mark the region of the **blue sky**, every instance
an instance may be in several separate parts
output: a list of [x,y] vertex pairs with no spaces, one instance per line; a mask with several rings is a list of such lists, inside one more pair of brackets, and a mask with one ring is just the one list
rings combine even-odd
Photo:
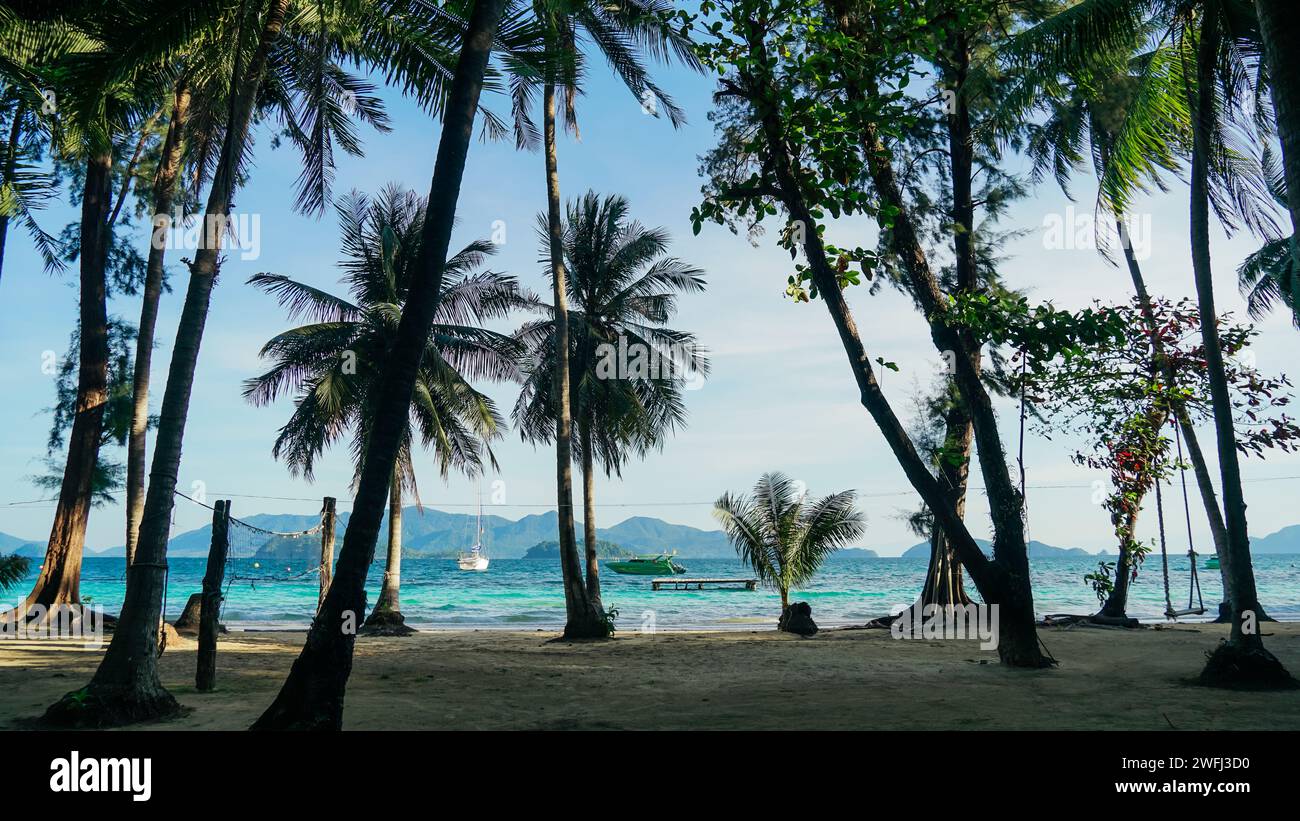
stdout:
[[[869,416],[857,401],[854,381],[822,303],[796,305],[782,296],[790,258],[767,237],[756,246],[713,225],[692,237],[688,215],[699,199],[698,156],[713,146],[709,79],[673,69],[661,72],[662,82],[688,113],[689,124],[679,131],[642,113],[639,102],[593,67],[591,85],[579,108],[582,141],[565,138],[560,147],[561,187],[566,199],[590,190],[626,195],[636,219],[672,232],[674,254],[707,271],[708,291],[682,299],[675,327],[694,331],[711,353],[714,373],[701,389],[687,395],[691,423],[660,452],[627,466],[623,478],[598,481],[598,523],[604,527],[638,514],[711,529],[710,502],[726,490],[748,490],[763,471],[779,469],[804,482],[813,494],[857,488],[869,527],[860,545],[894,555],[916,541],[897,517],[917,501]],[[291,212],[297,158],[287,147],[272,151],[265,131],[260,135],[250,184],[237,195],[237,211],[261,215],[261,256],[252,262],[230,255],[215,293],[200,358],[179,481],[181,491],[204,490],[209,499],[232,497],[237,517],[260,512],[315,512],[323,494],[348,499],[352,467],[342,446],[322,459],[313,484],[294,478],[270,456],[271,444],[291,405],[251,408],[240,397],[240,382],[259,371],[258,347],[289,324],[275,301],[243,283],[260,270],[282,273],[337,291],[337,221],[332,211],[318,220]],[[54,381],[40,369],[43,351],[65,352],[76,314],[75,272],[47,277],[23,234],[11,233],[0,296],[0,372],[7,400],[0,406],[0,531],[35,540],[47,538],[54,507],[28,477],[41,471]],[[495,220],[505,221],[506,240],[490,267],[514,273],[533,290],[548,291],[534,233],[535,216],[545,205],[542,157],[504,144],[476,143],[470,153],[453,245],[489,236]],[[1089,249],[1046,248],[1044,223],[1071,205],[1053,184],[1044,184],[1012,209],[1005,224],[1027,230],[1009,246],[1004,279],[1064,308],[1129,298],[1129,278]],[[1105,477],[1070,463],[1071,439],[1030,434],[1026,443],[1031,537],[1060,546],[1112,547],[1107,516],[1093,501],[1093,481]],[[334,191],[374,191],[393,181],[426,195],[436,149],[437,124],[393,92],[385,93],[394,131],[365,134],[365,158],[340,157]],[[887,289],[874,296],[858,288],[849,297],[870,353],[898,363],[901,372],[883,374],[883,388],[903,414],[916,381],[927,383],[939,364],[924,324],[906,299]],[[1141,201],[1134,211],[1151,215],[1151,255],[1143,266],[1154,294],[1192,295],[1185,186],[1176,183],[1169,193]],[[553,508],[553,453],[522,443],[513,432],[497,448],[506,503],[491,511],[512,518]],[[1252,534],[1263,535],[1300,520],[1295,504],[1300,457],[1277,454],[1244,462]],[[153,409],[160,400],[185,282],[177,252],[169,257],[175,291],[163,298],[154,365]],[[1254,355],[1264,371],[1295,369],[1300,336],[1279,314],[1263,322]],[[443,485],[427,453],[416,460],[424,503],[445,509],[472,511],[478,482],[458,477]],[[1213,249],[1220,308],[1244,314],[1233,271],[1257,240],[1216,234]],[[124,513],[118,504],[93,511],[86,543],[94,550],[123,543]],[[874,231],[860,223],[832,226],[831,238],[845,245],[874,243]],[[175,533],[203,525],[210,513],[181,499],[175,511]],[[975,491],[967,518],[977,535],[988,534],[987,507]],[[43,225],[55,232],[77,215],[64,204],[42,214]],[[1006,447],[1016,449],[1015,407],[1000,406]],[[122,297],[109,310],[135,322],[139,301]],[[1081,174],[1075,212],[1088,215],[1091,192]],[[506,412],[514,402],[513,387],[487,387]],[[1194,497],[1193,523],[1203,544],[1209,541]],[[1154,535],[1153,513],[1139,535]],[[507,114],[507,100],[489,102]]]

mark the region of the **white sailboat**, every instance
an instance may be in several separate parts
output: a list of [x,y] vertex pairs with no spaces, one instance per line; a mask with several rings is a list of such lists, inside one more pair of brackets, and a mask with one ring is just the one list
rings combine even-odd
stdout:
[[489,566],[489,560],[483,553],[483,533],[481,495],[478,501],[477,528],[476,542],[468,552],[463,551],[458,554],[457,561],[459,569],[463,571],[486,571]]

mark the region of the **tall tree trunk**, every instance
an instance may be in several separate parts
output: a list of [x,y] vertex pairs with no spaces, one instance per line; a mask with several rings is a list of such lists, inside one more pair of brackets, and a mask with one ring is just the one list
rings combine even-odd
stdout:
[[401,467],[399,462],[394,469],[390,484],[389,499],[389,518],[386,561],[379,599],[367,618],[361,633],[367,635],[404,636],[414,634],[414,630],[406,625],[400,607],[401,552],[402,548],[402,508],[403,496],[401,482]]
[[385,363],[374,413],[374,422],[353,506],[331,586],[307,637],[307,641],[276,698],[254,725],[253,729],[341,729],[344,693],[351,670],[356,620],[365,608],[365,581],[374,552],[384,506],[401,443],[409,424],[409,409],[418,367],[427,344],[441,292],[451,234],[478,103],[496,28],[505,8],[505,0],[475,0],[443,113],[443,122],[414,276],[399,323],[396,341]]
[[[1040,651],[1035,626],[1018,494],[1011,483],[992,408],[966,347],[941,321],[940,295],[913,230],[887,160],[872,169],[878,173],[877,192],[883,201],[901,210],[895,224],[895,237],[918,299],[931,321],[932,335],[940,350],[954,350],[961,392],[973,414],[982,470],[989,493],[995,531],[995,561],[984,556],[905,431],[880,388],[835,273],[830,264],[810,210],[802,194],[779,116],[765,101],[776,98],[769,83],[758,89],[761,127],[773,152],[773,170],[791,221],[808,226],[803,246],[816,286],[831,315],[859,387],[861,402],[872,416],[914,488],[949,535],[958,556],[987,604],[999,606],[999,655],[1004,664],[1037,668],[1049,664]],[[748,42],[750,53],[760,67],[767,65],[766,46],[756,36]],[[874,132],[865,135],[868,156],[887,157]],[[744,82],[762,83],[746,76]]]
[[1251,610],[1258,598],[1250,555],[1246,511],[1237,452],[1233,412],[1217,325],[1210,252],[1208,159],[1212,146],[1212,127],[1215,98],[1215,71],[1221,39],[1221,25],[1216,4],[1206,4],[1203,14],[1197,57],[1197,81],[1195,89],[1193,148],[1191,165],[1190,224],[1192,261],[1215,425],[1228,544],[1230,589],[1232,616],[1230,637],[1210,658],[1202,675],[1202,682],[1215,685],[1295,683],[1273,655],[1265,650],[1258,627],[1258,614]]
[[40,613],[29,613],[33,606],[80,605],[79,586],[86,529],[92,501],[92,483],[101,444],[108,389],[109,352],[106,279],[105,272],[109,239],[108,217],[111,207],[111,150],[96,153],[87,160],[80,223],[79,364],[75,414],[67,442],[67,456],[56,510],[43,564],[32,591],[13,612],[14,617],[38,617]]
[[165,247],[183,151],[183,136],[191,95],[187,81],[183,77],[175,88],[171,121],[162,148],[153,190],[153,231],[147,261],[133,373],[133,406],[127,453],[126,506],[127,521],[125,549],[128,566],[134,561],[145,502],[145,476],[146,442],[151,364],[159,305],[163,285]]
[[586,571],[586,591],[594,609],[603,613],[603,604],[601,600],[594,497],[595,485],[594,457],[592,451],[592,437],[593,413],[589,408],[583,411],[583,419],[580,429],[582,445],[583,500],[584,508],[584,532]]
[[203,242],[195,254],[164,393],[135,561],[128,569],[125,598],[119,622],[99,668],[84,691],[70,693],[47,710],[45,719],[52,724],[101,726],[142,721],[177,712],[179,706],[162,684],[157,671],[158,636],[166,574],[167,538],[194,375],[214,281],[218,271],[218,257],[234,191],[237,170],[271,46],[281,33],[289,0],[270,0],[254,54],[243,73],[232,81],[230,119],[205,210]]
[[597,611],[584,583],[580,558],[577,550],[572,485],[572,424],[569,333],[566,274],[563,258],[563,232],[558,174],[556,135],[556,86],[549,80],[544,87],[543,112],[543,130],[548,202],[547,222],[556,330],[556,366],[553,388],[557,401],[556,442],[558,537],[566,605],[565,638],[594,638],[607,636],[603,613]]
[[[1293,230],[1293,256],[1300,265],[1300,257],[1294,244],[1300,236],[1300,5],[1293,0],[1255,0],[1266,61],[1272,81],[1271,92],[1282,153],[1288,206],[1291,214]],[[1300,294],[1296,294],[1296,304],[1300,306]]]
[[[975,206],[972,193],[974,148],[969,105],[965,92],[970,56],[966,32],[957,30],[949,42],[950,64],[946,69],[947,81],[954,95],[948,118],[950,172],[953,197],[953,238],[957,286],[960,291],[973,291],[980,286],[973,242]],[[945,453],[960,456],[960,464],[944,458],[937,467],[948,498],[958,516],[964,518],[973,436],[972,417],[965,407],[959,391],[952,391],[951,404],[945,415]],[[964,588],[961,566],[953,552],[951,540],[936,524],[932,527],[930,560],[920,599],[920,605],[965,605],[971,601]],[[968,333],[967,342],[979,368],[982,352]]]
[[[19,145],[22,138],[22,122],[25,115],[25,103],[20,99],[15,102],[15,107],[2,168],[3,176],[0,180],[0,184],[11,184],[16,167]],[[0,211],[0,277],[2,277],[7,236],[10,223],[10,213]]]

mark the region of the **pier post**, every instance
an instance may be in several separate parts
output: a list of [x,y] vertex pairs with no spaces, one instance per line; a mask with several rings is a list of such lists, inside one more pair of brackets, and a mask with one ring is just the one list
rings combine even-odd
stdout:
[[213,517],[211,542],[202,587],[196,680],[196,689],[201,692],[208,692],[214,689],[215,683],[218,619],[221,602],[221,593],[229,547],[230,500],[218,500],[215,504]]
[[335,536],[336,508],[336,497],[327,497],[323,498],[322,522],[321,561],[320,560],[318,611],[323,604],[332,579],[332,572]]

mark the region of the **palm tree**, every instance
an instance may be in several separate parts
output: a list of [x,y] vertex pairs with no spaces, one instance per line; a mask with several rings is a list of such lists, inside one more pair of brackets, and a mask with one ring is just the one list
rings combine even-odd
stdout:
[[[107,304],[109,259],[117,210],[114,206],[114,162],[126,136],[147,128],[153,94],[162,79],[157,63],[147,60],[134,62],[119,75],[107,75],[99,69],[133,46],[137,38],[117,13],[97,14],[88,5],[73,7],[65,18],[58,12],[35,11],[31,26],[45,25],[47,13],[57,15],[57,27],[76,34],[30,52],[31,62],[23,66],[0,60],[0,65],[12,69],[6,79],[26,93],[31,84],[48,84],[58,102],[51,117],[53,149],[61,162],[83,166],[79,225],[73,230],[75,254],[79,264],[78,369],[75,410],[67,440],[66,461],[45,557],[33,588],[9,617],[24,618],[32,606],[80,605],[79,580],[85,532],[94,496],[94,485],[109,396],[110,349]],[[18,18],[9,14],[4,22],[5,35]],[[125,176],[116,194],[120,202],[127,185]],[[16,110],[15,127],[26,118]]]
[[[1300,237],[1300,93],[1294,81],[1300,72],[1300,7],[1290,0],[1255,0],[1255,8],[1269,74],[1275,80],[1270,89],[1283,156],[1285,204],[1291,215],[1292,237]],[[1290,247],[1293,257],[1300,261],[1300,251],[1293,240]],[[1291,293],[1300,302],[1300,288]]]
[[[1295,253],[1296,234],[1269,240],[1260,249],[1246,257],[1237,269],[1239,289],[1245,298],[1250,316],[1258,320],[1268,314],[1279,302],[1290,311],[1293,325],[1300,329],[1300,256]],[[1276,155],[1270,151],[1265,153],[1265,171],[1268,176],[1270,191],[1280,206],[1287,208],[1287,185],[1283,171],[1276,159]]]
[[[358,477],[381,385],[381,364],[391,354],[418,258],[426,201],[413,193],[390,184],[373,201],[355,192],[339,201],[344,272],[351,299],[335,296],[284,276],[264,273],[250,278],[250,283],[277,297],[293,318],[313,320],[277,335],[262,348],[261,355],[275,362],[269,371],[246,382],[244,396],[255,405],[264,405],[289,392],[296,395],[294,412],[274,443],[273,455],[286,461],[292,473],[312,478],[316,457],[328,446],[350,433]],[[444,480],[452,469],[472,474],[482,473],[485,457],[496,466],[488,442],[500,436],[503,422],[492,400],[473,388],[472,380],[516,378],[521,345],[511,337],[481,328],[483,322],[502,318],[513,308],[531,304],[513,277],[491,272],[473,273],[496,248],[487,242],[475,242],[447,261],[443,293],[416,378],[407,428],[403,433],[390,485],[387,562],[380,597],[364,624],[370,633],[409,635],[400,607],[401,514],[404,489],[419,499],[413,457],[415,438],[433,450]]]
[[412,394],[420,364],[425,355],[442,288],[454,218],[476,114],[493,43],[506,10],[506,0],[475,0],[468,15],[459,56],[442,111],[443,124],[418,254],[402,316],[373,411],[372,424],[351,514],[330,587],[304,645],[276,699],[253,725],[253,729],[341,729],[343,697],[350,672],[354,635],[341,628],[365,608],[365,585],[403,435],[408,427]]
[[[447,108],[454,86],[431,53],[445,58],[450,37],[435,43],[424,21],[437,20],[437,32],[455,31],[462,19],[452,9],[412,15],[401,0],[360,4],[302,4],[291,7],[291,0],[263,0],[241,4],[234,15],[227,4],[176,4],[153,0],[139,0],[120,9],[128,20],[108,23],[136,37],[133,48],[93,66],[100,75],[119,81],[144,60],[172,66],[180,57],[218,48],[229,54],[223,105],[208,106],[207,128],[198,135],[195,181],[211,180],[204,210],[202,240],[193,260],[164,395],[136,551],[128,572],[127,593],[114,638],[87,690],[68,695],[46,713],[51,722],[76,724],[129,722],[169,714],[179,708],[157,678],[156,631],[161,618],[167,535],[195,371],[227,221],[249,148],[250,125],[264,100],[283,112],[296,109],[297,102],[282,81],[281,67],[287,60],[307,71],[306,82],[299,87],[307,122],[282,121],[290,141],[303,152],[307,164],[299,183],[298,206],[309,209],[326,201],[334,140],[347,151],[356,136],[339,126],[346,87],[333,64],[336,53],[373,63],[376,54],[386,54],[393,63],[380,65],[392,79],[409,84],[421,83],[429,106]],[[303,50],[308,39],[319,48]],[[102,4],[86,3],[94,12]]]
[[[546,225],[558,355],[553,375],[556,412],[557,505],[561,561],[566,601],[566,638],[605,637],[609,630],[599,602],[584,586],[576,543],[572,495],[572,425],[570,355],[566,277],[556,136],[558,94],[565,95],[564,124],[576,132],[575,105],[585,55],[579,45],[584,37],[591,42],[645,109],[657,116],[661,106],[675,127],[685,121],[681,111],[649,78],[644,63],[644,52],[664,61],[671,55],[697,70],[700,65],[688,38],[666,22],[673,5],[665,0],[634,0],[626,3],[608,4],[591,0],[534,0],[533,9],[542,33],[539,74],[516,73],[514,95],[517,142],[521,148],[537,144],[537,130],[531,119],[530,106],[535,84],[542,83],[542,142],[546,173],[547,197]],[[587,552],[595,550],[595,544],[588,542]]]
[[[1098,60],[1124,53],[1136,44],[1153,40],[1167,43],[1175,56],[1168,69],[1182,80],[1164,94],[1160,83],[1145,83],[1135,94],[1144,101],[1128,112],[1127,119],[1153,121],[1178,106],[1187,110],[1190,153],[1190,236],[1193,276],[1201,316],[1216,317],[1209,235],[1209,214],[1212,207],[1229,232],[1243,223],[1267,237],[1276,231],[1266,208],[1267,189],[1249,146],[1259,144],[1260,110],[1250,110],[1256,92],[1251,79],[1259,76],[1260,45],[1252,11],[1242,0],[1083,0],[1021,35],[1007,53],[1036,67],[1041,76],[1071,75],[1091,68]],[[1250,680],[1265,684],[1290,684],[1291,678],[1265,647],[1255,626],[1260,616],[1250,556],[1244,498],[1223,351],[1216,322],[1205,322],[1201,325],[1215,421],[1226,543],[1223,555],[1231,611],[1231,637],[1212,655],[1202,676],[1206,684],[1232,684]],[[1141,161],[1131,155],[1111,159],[1132,174]]]
[[752,496],[736,496],[726,493],[715,502],[714,513],[742,560],[748,564],[761,581],[780,593],[783,617],[789,607],[789,590],[807,584],[827,556],[861,536],[865,529],[865,518],[853,507],[857,495],[849,489],[817,500],[809,500],[805,491],[800,491],[796,482],[779,472],[764,474],[756,483]]
[[[1006,106],[1006,116],[1020,117],[1037,108],[1047,115],[1028,143],[1028,153],[1034,161],[1033,176],[1036,182],[1051,174],[1068,196],[1072,172],[1090,163],[1098,181],[1097,210],[1110,218],[1155,352],[1154,365],[1161,370],[1167,384],[1175,384],[1176,375],[1165,357],[1153,301],[1127,228],[1127,206],[1137,192],[1152,186],[1164,191],[1163,175],[1181,170],[1191,121],[1182,92],[1183,62],[1170,46],[1133,54],[1140,42],[1109,60],[1099,59],[1090,67],[1075,70],[1062,84],[1056,78],[1030,77]],[[1221,620],[1228,621],[1228,573],[1227,538],[1222,511],[1198,435],[1186,408],[1180,402],[1169,405],[1185,441],[1215,547],[1225,596],[1220,606]],[[1116,590],[1127,565],[1122,555],[1115,568]],[[1111,246],[1099,243],[1099,251],[1112,263]]]
[[[217,269],[223,230],[233,199],[238,168],[244,154],[249,127],[271,49],[284,26],[290,0],[269,0],[265,7],[257,3],[236,21],[236,49],[244,41],[246,24],[257,33],[251,58],[232,72],[230,103],[223,143],[205,211],[205,238],[190,267],[191,275],[179,324],[160,418],[150,482],[135,557],[127,572],[127,589],[117,629],[100,665],[86,689],[71,693],[48,709],[45,717],[53,723],[80,725],[126,723],[172,714],[180,707],[159,681],[157,670],[157,632],[161,617],[168,527],[198,352]],[[166,55],[204,44],[206,33],[222,30],[218,21],[200,15],[155,28],[166,41],[156,45]],[[126,31],[156,31],[134,18]],[[166,13],[162,7],[149,10]]]
[[[663,229],[649,229],[628,220],[628,202],[617,194],[601,198],[590,191],[579,201],[569,203],[563,235],[567,296],[574,308],[568,312],[571,386],[569,406],[573,409],[577,432],[575,456],[582,465],[586,592],[594,608],[603,612],[600,591],[594,495],[596,461],[609,473],[619,473],[629,455],[662,446],[665,437],[684,422],[683,379],[708,373],[708,360],[697,348],[693,335],[666,327],[676,308],[676,294],[702,291],[705,285],[701,271],[667,255],[669,237]],[[550,443],[556,431],[559,406],[554,388],[558,329],[554,310],[549,318],[527,324],[517,335],[528,345],[530,366],[513,416],[524,440]],[[644,370],[618,367],[629,352],[647,366]],[[550,243],[546,215],[538,215],[544,255]]]
[[58,252],[58,241],[37,224],[35,215],[56,192],[52,175],[39,167],[40,154],[47,141],[41,131],[39,118],[19,88],[10,88],[0,99],[0,137],[5,137],[0,143],[0,276],[2,273],[10,224],[15,222],[25,229],[43,259],[47,272],[62,270],[64,263]]
[[30,566],[30,559],[15,554],[7,556],[0,556],[0,590],[7,590],[18,584],[25,578]]

